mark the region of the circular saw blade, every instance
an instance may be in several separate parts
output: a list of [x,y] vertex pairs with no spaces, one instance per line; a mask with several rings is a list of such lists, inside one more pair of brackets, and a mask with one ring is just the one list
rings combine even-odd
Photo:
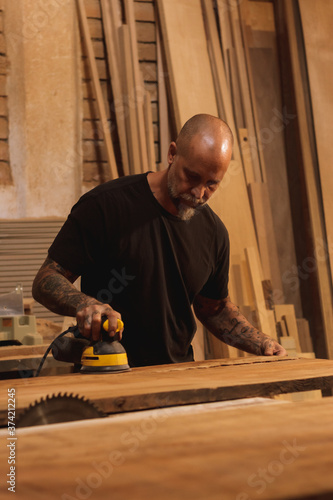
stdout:
[[105,417],[107,415],[96,407],[90,400],[86,399],[82,396],[70,394],[60,394],[47,396],[31,404],[19,417],[16,422],[17,427],[22,427],[42,425],[88,419]]

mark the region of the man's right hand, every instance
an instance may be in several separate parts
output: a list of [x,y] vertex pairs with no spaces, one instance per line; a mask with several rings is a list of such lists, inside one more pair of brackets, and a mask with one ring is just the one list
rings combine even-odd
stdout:
[[[121,319],[121,314],[112,309],[109,304],[104,304],[78,290],[73,284],[79,276],[64,268],[58,263],[47,257],[37,274],[33,284],[32,291],[34,299],[55,313],[65,316],[76,316],[77,321],[80,333],[86,337],[94,340],[98,340],[100,336],[101,324],[101,319],[102,315],[107,316],[109,324],[108,330],[110,335],[113,336],[117,328],[117,319]],[[121,340],[123,328],[119,333],[119,337]]]
[[[77,306],[76,318],[79,330],[82,335],[95,341],[97,341],[100,337],[100,333],[102,325],[102,316],[106,316],[108,320],[108,331],[110,336],[114,336],[117,329],[117,320],[121,319],[121,315],[107,304],[102,304],[92,298],[78,307]],[[123,328],[119,332],[119,338],[122,338]]]

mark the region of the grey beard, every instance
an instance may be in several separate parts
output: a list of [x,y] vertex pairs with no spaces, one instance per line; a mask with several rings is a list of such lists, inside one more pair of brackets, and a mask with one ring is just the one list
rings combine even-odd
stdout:
[[190,220],[197,212],[197,209],[186,206],[181,203],[180,203],[177,208],[178,208],[178,216],[181,220],[186,221]]
[[[190,220],[195,214],[196,212],[196,208],[190,207],[182,203],[182,199],[176,195],[175,190],[174,190],[172,185],[169,184],[168,187],[169,195],[172,201],[176,207],[178,211],[178,215],[177,215],[181,220],[186,221]],[[190,195],[189,198],[191,198]]]

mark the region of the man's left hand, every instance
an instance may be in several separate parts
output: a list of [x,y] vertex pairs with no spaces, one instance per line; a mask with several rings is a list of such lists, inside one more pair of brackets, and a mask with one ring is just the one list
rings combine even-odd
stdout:
[[280,356],[286,356],[288,355],[286,349],[278,343],[278,342],[271,338],[270,338],[263,340],[262,347],[262,354],[266,356],[273,356],[271,355]]

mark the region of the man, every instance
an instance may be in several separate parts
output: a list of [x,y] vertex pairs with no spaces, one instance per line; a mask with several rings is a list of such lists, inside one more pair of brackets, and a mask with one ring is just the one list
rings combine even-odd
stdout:
[[[76,317],[80,331],[85,336],[98,340],[102,315],[109,317],[109,335],[114,335],[118,318],[122,318],[125,325],[123,344],[127,352],[130,365],[135,366],[191,361],[193,357],[191,343],[196,327],[191,306],[199,320],[220,340],[255,355],[286,355],[284,348],[271,338],[253,327],[230,300],[228,292],[229,243],[227,230],[215,213],[205,204],[218,188],[226,172],[231,158],[233,137],[228,125],[218,118],[203,113],[193,117],[185,124],[176,141],[171,143],[168,152],[168,168],[163,171],[125,177],[101,185],[84,195],[73,208],[66,222],[50,248],[48,257],[37,274],[33,286],[33,297],[55,313]],[[72,284],[81,275],[81,292]]]

